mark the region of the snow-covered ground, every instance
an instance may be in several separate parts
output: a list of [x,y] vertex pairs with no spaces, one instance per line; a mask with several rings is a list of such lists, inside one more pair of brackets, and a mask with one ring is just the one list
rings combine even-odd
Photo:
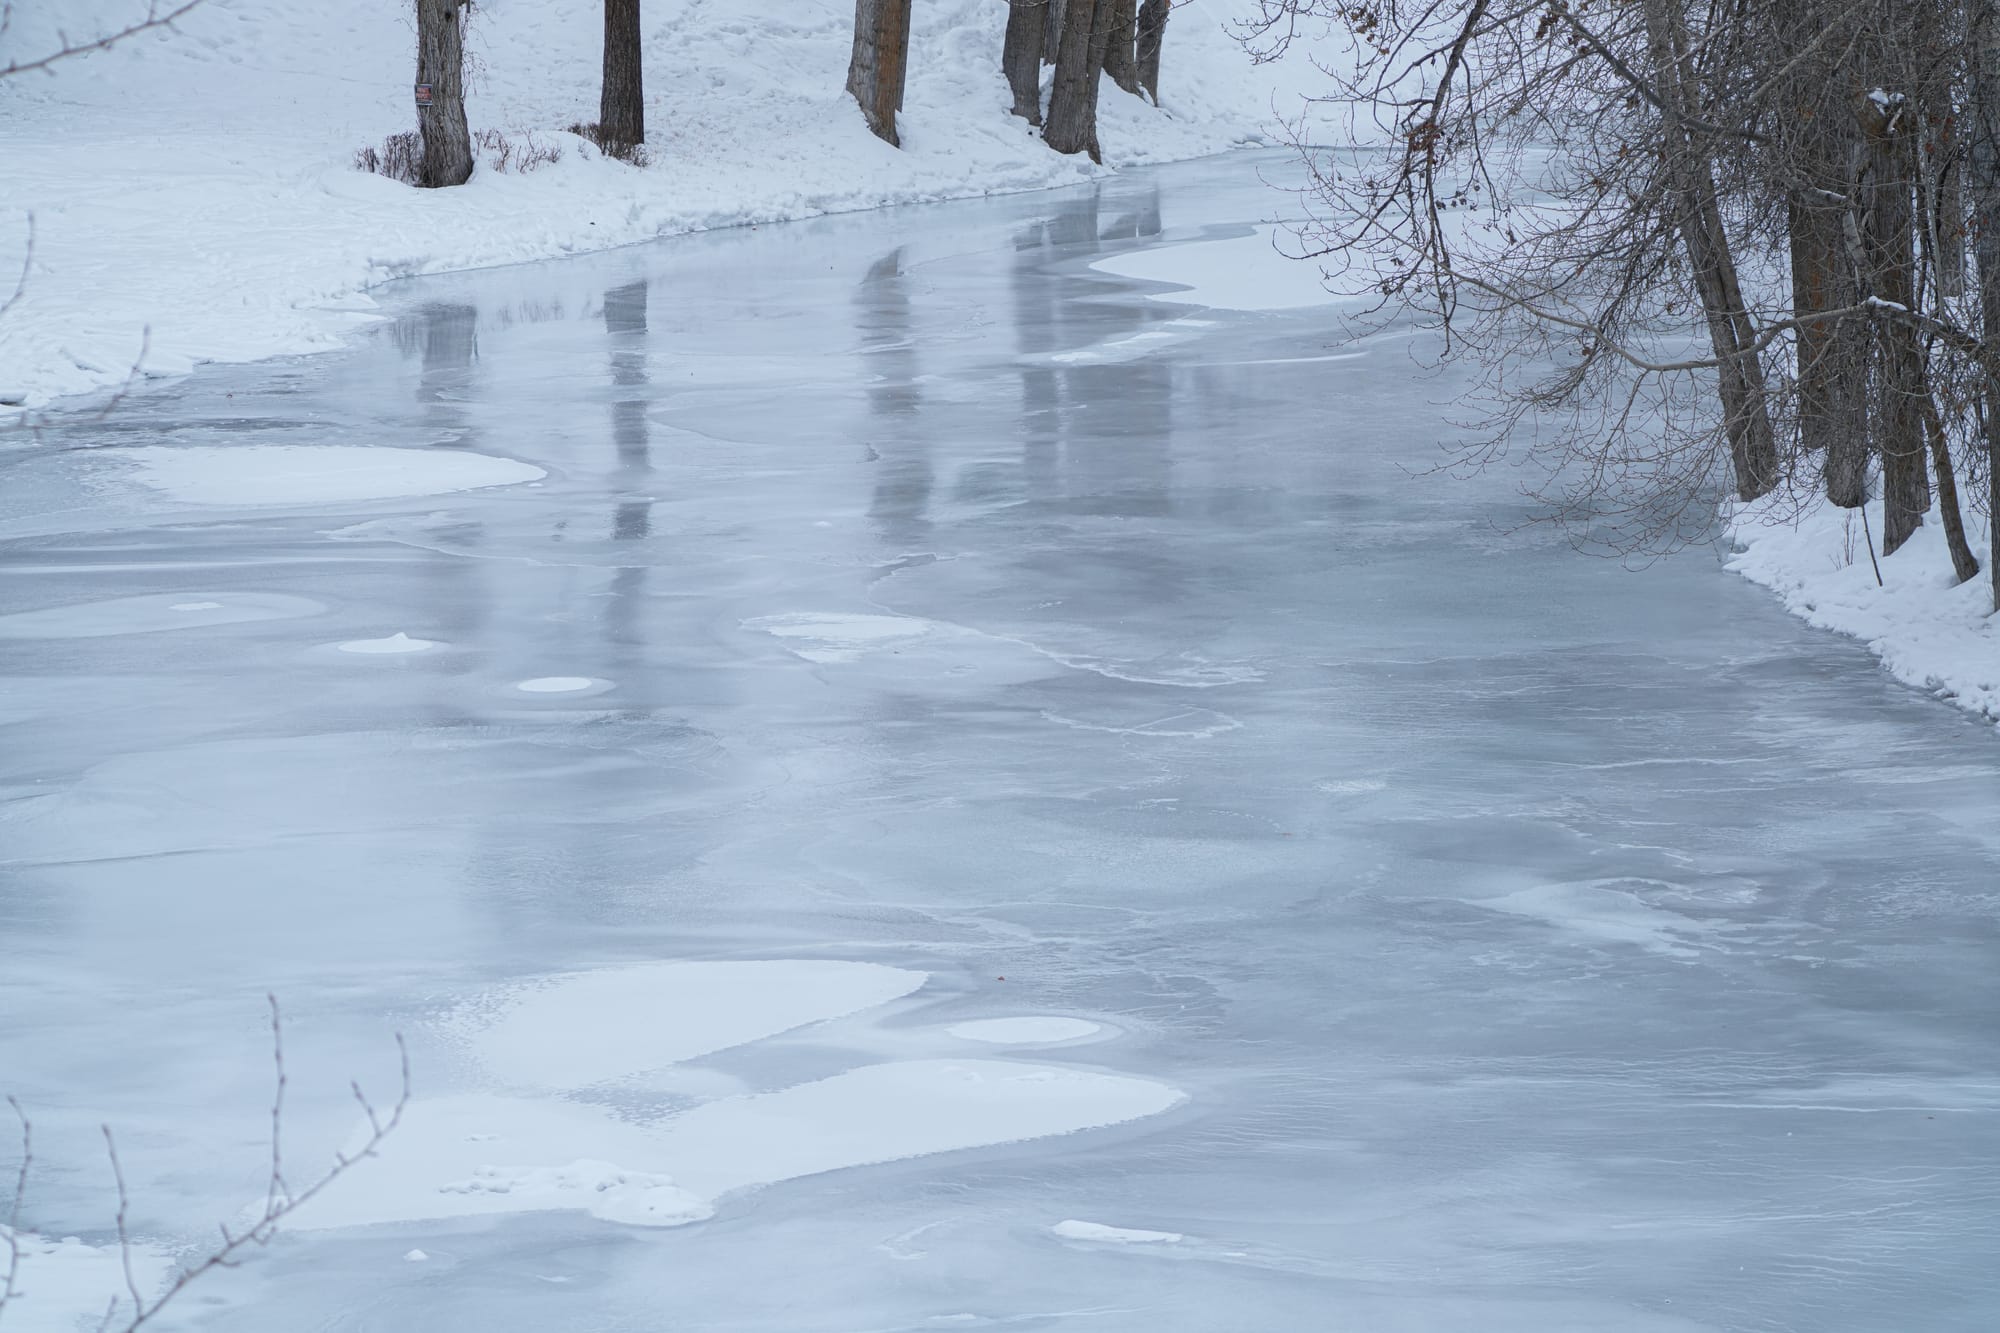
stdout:
[[[1897,679],[2000,723],[2000,616],[1993,613],[1992,586],[1985,572],[1964,584],[1956,583],[1939,514],[1935,507],[1917,533],[1892,556],[1878,556],[1884,517],[1880,500],[1870,501],[1865,515],[1820,502],[1797,514],[1795,501],[1776,495],[1770,501],[1737,509],[1727,530],[1738,549],[1728,567],[1779,595],[1790,610],[1814,625],[1863,639]],[[1984,564],[1989,549],[1987,519],[1967,506],[1965,515],[1971,548]],[[1876,543],[1877,561],[1870,562],[1870,538]]]
[[[650,167],[608,161],[560,127],[595,118],[602,23],[596,0],[483,0],[472,23],[471,127],[531,134],[561,159],[522,175],[482,168],[464,188],[427,193],[353,169],[354,152],[408,127],[414,41],[407,0],[210,0],[171,31],[150,33],[41,75],[0,81],[0,264],[12,287],[34,218],[33,260],[23,298],[0,322],[0,398],[32,405],[121,382],[140,358],[151,373],[332,347],[374,308],[367,289],[398,277],[580,253],[687,231],[1073,183],[1120,165],[1185,159],[1265,137],[1316,77],[1306,59],[1253,67],[1228,27],[1257,8],[1250,0],[1183,0],[1167,33],[1161,108],[1105,85],[1100,114],[1107,168],[1051,152],[1015,117],[997,64],[1006,9],[998,0],[930,0],[916,7],[901,151],[870,137],[843,87],[853,21],[852,0],[648,0],[645,10]],[[0,45],[0,65],[143,13],[140,0],[22,0]]]

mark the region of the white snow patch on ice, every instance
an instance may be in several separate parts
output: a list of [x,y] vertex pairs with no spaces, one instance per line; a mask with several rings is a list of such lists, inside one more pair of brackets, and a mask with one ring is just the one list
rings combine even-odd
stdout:
[[1025,1016],[966,1021],[947,1028],[949,1035],[962,1039],[994,1044],[1045,1044],[1072,1041],[1098,1034],[1104,1030],[1101,1024],[1076,1018],[1053,1016]]
[[837,960],[770,960],[766,961],[653,963],[559,976],[503,995],[459,1014],[451,1025],[467,1035],[483,1064],[510,1083],[572,1089],[681,1062],[823,1020],[844,1016],[909,995],[927,983],[928,973],[871,963]]
[[[1866,532],[1860,513],[1818,501],[1802,515],[1793,515],[1789,501],[1777,496],[1735,509],[1727,532],[1740,548],[1728,568],[1777,593],[1790,611],[1814,625],[1864,640],[1895,678],[1967,710],[2000,721],[2000,617],[1992,614],[1991,581],[1986,573],[1956,585],[1939,512],[1934,508],[1918,531],[1894,555],[1879,558],[1882,582],[1878,587],[1868,548],[1868,535],[1883,532],[1881,502],[1869,502]],[[1968,508],[1964,514],[1969,546],[1983,560],[1988,549],[1987,519]]]
[[606,1162],[582,1159],[561,1167],[529,1168],[482,1166],[469,1178],[438,1187],[445,1194],[506,1196],[519,1202],[524,1210],[578,1208],[604,1220],[644,1226],[677,1226],[711,1217],[714,1210],[708,1202],[676,1186],[670,1177],[654,1173],[627,1170]]
[[0,615],[0,639],[70,639],[176,630],[318,615],[328,608],[313,599],[283,594],[247,592],[224,594],[226,601],[183,602],[162,594],[118,598]]
[[414,638],[400,631],[385,638],[346,641],[337,645],[339,651],[352,654],[367,655],[393,655],[425,652],[439,645],[437,641]]
[[1184,1233],[1118,1227],[1074,1219],[1056,1223],[1051,1229],[1054,1234],[1065,1239],[1117,1244],[1179,1243],[1185,1239]]
[[1280,248],[1280,228],[1265,225],[1242,237],[1161,246],[1097,260],[1090,267],[1106,274],[1145,281],[1175,284],[1186,290],[1148,294],[1155,301],[1241,311],[1268,311],[1304,308],[1357,300],[1326,291],[1317,264],[1289,257]]
[[[309,1229],[550,1209],[578,1209],[613,1222],[672,1226],[693,1220],[723,1194],[814,1174],[971,1148],[996,1146],[1124,1123],[1165,1111],[1184,1099],[1176,1089],[1150,1080],[1059,1066],[984,1060],[915,1060],[872,1065],[775,1092],[720,1098],[661,1124],[636,1124],[600,1108],[556,1099],[466,1095],[418,1100],[368,1168],[338,1180],[294,1217],[294,1227]],[[496,1162],[568,1161],[562,1167],[498,1166]],[[356,1127],[350,1147],[358,1148],[369,1132],[365,1123]]]
[[777,1092],[722,1099],[697,1108],[668,1124],[660,1135],[664,1153],[685,1185],[709,1195],[843,1168],[1052,1136],[1113,1125],[1166,1111],[1184,1099],[1176,1089],[1150,1080],[1069,1067],[987,1060],[915,1060],[871,1065]]
[[[123,1256],[116,1242],[93,1247],[73,1236],[58,1239],[24,1231],[11,1232],[22,1254],[13,1297],[7,1303],[4,1326],[11,1332],[99,1329],[114,1299],[122,1316],[111,1323],[122,1328],[132,1313]],[[170,1255],[154,1246],[136,1240],[129,1249],[133,1283],[149,1298],[160,1289],[174,1267]],[[4,1246],[0,1246],[0,1277],[7,1267]],[[0,1223],[0,1242],[11,1233]]]
[[555,676],[526,679],[515,683],[514,689],[526,693],[572,693],[587,690],[600,683],[592,677]]
[[405,1262],[427,1262],[430,1257],[423,1249],[412,1249],[404,1255]]
[[183,503],[217,505],[304,505],[415,497],[531,481],[547,475],[541,468],[520,461],[466,452],[354,446],[294,445],[257,445],[123,448],[98,450],[95,456],[129,464],[134,479]]

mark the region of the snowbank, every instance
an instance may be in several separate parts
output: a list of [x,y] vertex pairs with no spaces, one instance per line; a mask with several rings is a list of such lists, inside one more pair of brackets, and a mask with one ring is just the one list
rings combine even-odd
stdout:
[[[1727,531],[1739,549],[1728,567],[1779,594],[1789,609],[1814,625],[1864,639],[1897,679],[2000,722],[2000,616],[1991,615],[1991,586],[1985,574],[1956,587],[1939,516],[1935,508],[1917,534],[1893,555],[1879,560],[1882,582],[1879,587],[1869,554],[1868,532],[1879,542],[1883,516],[1880,501],[1868,504],[1866,533],[1857,512],[1820,502],[1799,517],[1790,512],[1791,501],[1777,497],[1737,509]],[[1967,513],[1968,534],[1973,551],[1984,561],[1988,539],[1981,515]]]
[[[426,193],[353,169],[354,152],[408,127],[414,39],[407,0],[211,0],[172,31],[154,33],[0,86],[0,272],[10,290],[35,219],[28,287],[0,324],[0,400],[36,404],[121,382],[141,353],[149,373],[333,347],[372,308],[366,289],[395,277],[547,258],[703,229],[904,203],[1073,184],[1105,170],[1050,151],[1015,117],[997,64],[1007,7],[996,0],[936,0],[917,7],[900,152],[872,138],[842,90],[853,19],[851,0],[649,0],[645,12],[652,163],[643,169],[608,160],[558,127],[595,118],[602,21],[596,0],[482,0],[470,29],[472,128],[531,132],[561,159],[523,175],[482,168],[465,188]],[[1111,167],[1196,157],[1261,138],[1317,79],[1303,50],[1282,65],[1253,67],[1226,27],[1255,10],[1254,0],[1184,0],[1168,32],[1160,109],[1105,84],[1100,133]],[[142,0],[19,0],[0,58],[49,49],[60,25],[74,37],[112,29],[143,12]]]

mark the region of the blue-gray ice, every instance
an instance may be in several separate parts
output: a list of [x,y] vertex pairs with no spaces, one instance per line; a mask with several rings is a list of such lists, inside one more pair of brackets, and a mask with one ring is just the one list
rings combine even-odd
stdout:
[[[1340,308],[1200,309],[1092,261],[1169,244],[1240,237],[1291,208],[1283,158],[1231,157],[1057,192],[722,233],[570,262],[428,280],[381,293],[389,319],[348,353],[197,374],[6,454],[0,497],[0,960],[0,1085],[34,1110],[39,1144],[28,1223],[101,1244],[112,1210],[95,1125],[118,1127],[141,1236],[188,1243],[262,1193],[268,1091],[262,993],[275,990],[290,1016],[287,1169],[304,1177],[354,1128],[345,1077],[391,1091],[393,1030],[408,1034],[420,1095],[463,1107],[540,1105],[547,1051],[487,1056],[465,1033],[570,1021],[484,999],[559,973],[561,996],[628,992],[575,975],[667,960],[837,959],[931,974],[803,1013],[831,1016],[646,1072],[582,1029],[559,1107],[604,1137],[730,1132],[708,1105],[803,1084],[986,1076],[1004,1060],[1096,1074],[1134,1108],[1113,1127],[786,1178],[688,1207],[689,1225],[639,1228],[574,1207],[295,1231],[242,1271],[203,1281],[163,1326],[230,1333],[1009,1328],[1449,1333],[1985,1333],[2000,1323],[2000,747],[1991,728],[1890,682],[1859,645],[1807,630],[1702,549],[1633,573],[1531,525],[1518,474],[1429,476],[1461,379],[1420,376],[1421,338],[1341,343]],[[656,1188],[582,1152],[503,1164],[550,1189]],[[423,450],[406,498],[396,477],[322,449]],[[340,498],[314,505],[285,459],[334,459]],[[245,450],[240,486],[179,485],[221,455]],[[597,1014],[641,1034],[675,1014]]]

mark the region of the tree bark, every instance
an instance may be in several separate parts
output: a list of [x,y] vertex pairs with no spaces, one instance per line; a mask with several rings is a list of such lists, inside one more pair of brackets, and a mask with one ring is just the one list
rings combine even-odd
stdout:
[[1110,11],[1115,0],[1069,0],[1044,134],[1045,141],[1059,153],[1087,152],[1093,162],[1102,162],[1097,135],[1096,114],[1103,57],[1110,31]]
[[[1975,224],[1973,229],[1983,337],[1989,355],[2000,354],[2000,0],[1973,0],[1967,49],[1971,71],[1967,186]],[[1981,417],[1989,482],[1988,511],[1990,533],[1989,568],[1995,611],[2000,613],[2000,377],[1984,375]]]
[[1643,13],[1657,92],[1663,104],[1662,132],[1681,233],[1718,364],[1718,390],[1738,498],[1749,501],[1769,492],[1777,482],[1776,441],[1770,419],[1763,371],[1755,346],[1755,338],[1722,221],[1707,146],[1688,130],[1688,121],[1699,119],[1681,13],[1671,0],[1644,0]]
[[847,87],[858,103],[872,132],[893,146],[900,146],[895,115],[902,108],[910,30],[911,0],[856,0],[855,30]]
[[[1797,336],[1799,441],[1802,452],[1820,456],[1825,493],[1831,503],[1844,508],[1859,508],[1867,499],[1867,327],[1862,320],[1849,318],[1800,325]],[[1795,315],[1802,316],[1855,305],[1859,297],[1846,256],[1841,216],[1846,206],[1828,202],[1807,191],[1795,191],[1789,203],[1791,265]]]
[[1041,126],[1040,89],[1041,55],[1050,0],[1009,0],[1010,7],[1003,48],[1002,64],[1013,98],[1012,114],[1024,118],[1033,126]]
[[1140,90],[1136,52],[1136,0],[1107,0],[1110,8],[1109,24],[1104,59],[1104,70],[1122,90],[1137,95]]
[[[1867,148],[1866,179],[1858,194],[1863,213],[1864,276],[1873,297],[1907,309],[1914,308],[1914,107],[1905,100],[1878,91],[1861,97],[1856,105]],[[1915,331],[1903,323],[1884,320],[1877,323],[1883,401],[1873,415],[1883,480],[1883,555],[1894,553],[1920,526],[1931,503],[1922,407],[1930,395]]]
[[1935,471],[1941,521],[1958,583],[1965,583],[1976,577],[1982,568],[1971,550],[1965,532],[1948,438],[1934,398],[1927,390],[1919,405]]
[[[1852,44],[1841,31],[1827,44],[1827,0],[1776,0],[1767,7],[1768,46],[1786,70],[1773,98],[1788,114],[1773,119],[1783,173],[1788,179],[1787,214],[1794,315],[1802,318],[1858,304],[1861,294],[1845,231],[1860,135],[1841,90],[1854,82]],[[1869,323],[1863,318],[1801,324],[1796,331],[1798,444],[1801,454],[1818,459],[1826,496],[1836,506],[1855,509],[1866,502],[1868,474],[1867,396]],[[1830,56],[1814,58],[1815,42]]]
[[604,37],[599,125],[600,144],[608,150],[623,156],[645,141],[641,14],[641,0],[604,0]]
[[[1054,65],[1057,60],[1068,7],[1069,0],[1049,0],[1045,10],[1042,49],[1042,64]],[[1082,1],[1089,4],[1089,0]]]
[[418,125],[423,147],[417,183],[426,188],[457,186],[469,179],[473,168],[471,142],[464,109],[462,15],[467,7],[464,0],[416,0],[418,42],[417,85],[430,88],[430,104],[418,103]]
[[1164,32],[1171,12],[1173,0],[1143,0],[1136,17],[1136,46],[1135,59],[1138,71],[1138,82],[1155,104],[1159,104],[1159,71]]

